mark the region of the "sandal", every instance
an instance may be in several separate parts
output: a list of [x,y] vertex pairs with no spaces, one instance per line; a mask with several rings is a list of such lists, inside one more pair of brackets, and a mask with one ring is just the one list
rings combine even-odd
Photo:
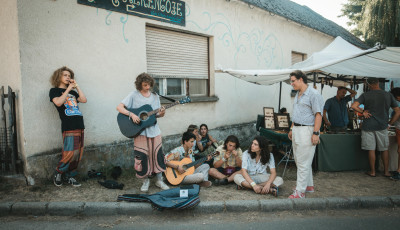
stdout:
[[239,190],[251,190],[247,188],[239,185],[236,185],[236,189]]
[[277,197],[279,192],[279,190],[277,186],[273,186],[272,188],[271,186],[269,193],[275,197]]

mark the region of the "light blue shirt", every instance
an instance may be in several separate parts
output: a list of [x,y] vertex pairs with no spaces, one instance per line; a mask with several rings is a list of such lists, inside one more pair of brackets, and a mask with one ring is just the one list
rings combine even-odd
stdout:
[[[136,90],[132,92],[124,99],[120,102],[123,104],[128,108],[138,108],[146,104],[149,104],[152,108],[153,110],[157,109],[161,107],[159,96],[153,93],[152,92],[148,98],[143,96],[140,92]],[[156,124],[147,128],[140,133],[140,135],[141,135],[151,138],[155,137],[161,134],[161,131],[158,125],[158,123],[156,123]]]
[[250,153],[249,155],[248,150],[247,150],[243,153],[242,160],[242,168],[247,170],[248,174],[251,175],[262,174],[266,174],[267,172],[266,170],[268,166],[270,169],[275,168],[275,163],[274,158],[272,153],[270,153],[270,158],[268,163],[264,164],[261,163],[261,159],[257,162],[256,163],[256,158],[252,159]]
[[298,97],[299,91],[296,95],[294,101],[292,117],[292,121],[299,124],[313,126],[315,121],[315,115],[318,113],[322,114],[324,103],[323,97],[319,94],[317,90],[316,90],[309,85],[306,90],[300,98],[299,100]]

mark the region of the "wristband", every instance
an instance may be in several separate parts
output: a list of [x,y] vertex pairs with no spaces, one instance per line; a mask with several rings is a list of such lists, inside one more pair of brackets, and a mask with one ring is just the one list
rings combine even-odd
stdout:
[[256,186],[256,183],[254,181],[249,184],[253,187]]

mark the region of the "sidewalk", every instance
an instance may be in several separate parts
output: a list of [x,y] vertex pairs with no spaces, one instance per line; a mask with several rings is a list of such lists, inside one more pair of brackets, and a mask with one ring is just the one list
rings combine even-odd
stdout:
[[[225,212],[248,212],[252,211],[269,212],[280,211],[303,210],[350,209],[390,208],[396,208],[400,206],[400,195],[395,196],[383,197],[359,197],[337,198],[317,198],[301,199],[253,200],[206,201],[200,203],[196,208],[184,210],[190,212],[204,214],[220,213]],[[161,212],[153,209],[149,203],[108,202],[19,202],[15,203],[9,202],[4,202],[0,204],[0,216],[16,215],[20,216],[25,215],[41,216],[45,215],[60,216],[73,216],[77,215],[94,216],[125,215],[147,215],[158,214]],[[172,211],[165,210],[164,213]]]
[[[368,177],[362,172],[318,172],[314,174],[315,193],[306,193],[306,199],[296,200],[287,199],[295,186],[296,168],[292,166],[286,173],[283,184],[280,188],[278,198],[268,195],[260,195],[248,190],[236,190],[234,184],[223,186],[213,186],[209,188],[200,188],[200,204],[192,210],[186,210],[184,212],[203,213],[259,211],[266,212],[271,211],[300,210],[351,209],[374,208],[395,208],[400,206],[400,181],[392,181],[378,174],[376,178]],[[61,187],[56,187],[49,181],[46,185],[28,186],[18,186],[0,182],[0,216],[9,215],[56,215],[61,216],[80,215],[146,215],[160,212],[154,211],[149,203],[138,203],[116,202],[118,195],[140,193],[141,181],[137,179],[128,172],[117,181],[126,185],[123,190],[105,188],[99,185],[96,180],[82,181],[82,186],[76,188],[66,184]],[[150,186],[149,195],[161,190],[154,185],[156,179],[153,179]],[[278,175],[282,174],[278,169]],[[163,211],[166,213],[171,211]]]

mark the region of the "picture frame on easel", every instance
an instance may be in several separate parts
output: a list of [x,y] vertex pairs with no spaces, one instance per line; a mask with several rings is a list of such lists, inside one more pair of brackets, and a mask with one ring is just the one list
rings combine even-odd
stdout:
[[274,108],[270,107],[265,107],[263,108],[264,120],[264,128],[267,129],[275,129],[275,121],[274,112]]
[[285,130],[289,130],[290,128],[290,119],[289,114],[285,113],[278,113],[274,115],[275,119],[275,127],[276,129]]

